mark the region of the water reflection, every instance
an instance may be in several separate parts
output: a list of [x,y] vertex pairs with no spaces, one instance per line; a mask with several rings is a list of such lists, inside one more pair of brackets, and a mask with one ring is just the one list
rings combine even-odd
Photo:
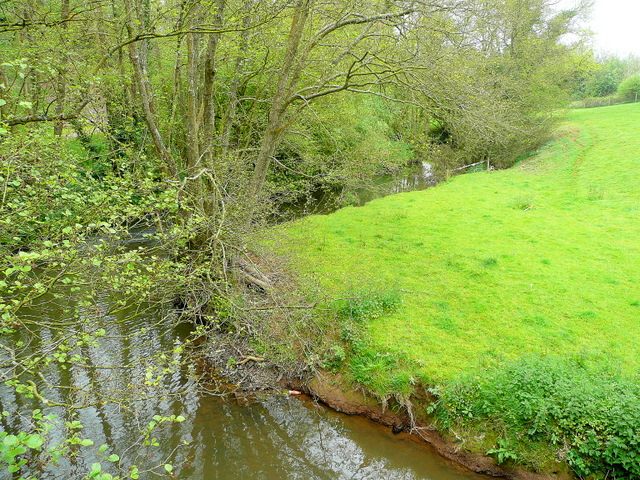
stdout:
[[196,457],[202,461],[184,470],[184,478],[203,480],[223,479],[227,478],[265,480],[277,479],[358,480],[457,480],[482,478],[464,472],[445,462],[426,446],[410,441],[404,436],[395,436],[386,428],[361,418],[342,415],[308,401],[284,397],[272,397],[248,406],[242,406],[203,399],[193,425],[196,435]]

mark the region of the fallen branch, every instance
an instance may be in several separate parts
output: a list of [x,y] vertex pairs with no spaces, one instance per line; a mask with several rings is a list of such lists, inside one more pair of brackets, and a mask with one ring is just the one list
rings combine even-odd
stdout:
[[482,160],[484,161],[481,161],[467,165],[466,165],[453,169],[453,171],[456,171],[464,169],[481,164],[486,163],[486,161]]
[[260,280],[246,272],[242,271],[240,271],[241,276],[250,283],[254,284],[260,287],[267,292],[271,291],[272,290],[272,286],[265,282],[261,280]]

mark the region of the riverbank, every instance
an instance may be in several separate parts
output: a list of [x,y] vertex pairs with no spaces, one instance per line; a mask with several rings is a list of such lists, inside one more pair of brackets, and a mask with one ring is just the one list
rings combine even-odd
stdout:
[[463,439],[464,448],[479,454],[487,454],[510,469],[517,464],[536,471],[572,470],[583,477],[607,473],[631,479],[638,464],[633,434],[624,433],[625,424],[636,426],[635,406],[640,404],[636,373],[640,364],[637,323],[640,261],[635,241],[640,238],[639,191],[635,172],[640,146],[634,134],[640,113],[638,104],[572,112],[556,140],[508,171],[464,175],[428,191],[402,194],[374,201],[361,208],[346,208],[331,215],[310,217],[279,229],[265,248],[287,256],[288,268],[296,273],[296,283],[323,322],[327,342],[324,356],[315,363],[345,376],[349,386],[358,385],[380,401],[406,403],[421,385],[429,385],[435,400],[413,407],[414,415],[431,415],[441,432]]
[[[354,390],[352,385],[339,375],[321,371],[308,384],[290,383],[292,387],[298,388],[335,410],[349,414],[360,415],[387,426],[395,433],[406,432],[413,436],[416,441],[424,441],[443,457],[458,464],[472,472],[491,476],[517,480],[559,480],[571,478],[566,472],[561,474],[560,470],[546,474],[535,473],[519,468],[501,466],[490,456],[475,453],[461,446],[460,442],[442,435],[428,417],[417,418],[404,407],[396,404],[383,406],[376,398],[366,394],[364,390]],[[416,408],[434,401],[424,389],[424,399],[413,398]]]
[[[341,374],[324,371],[319,371],[305,376],[287,377],[281,368],[265,359],[243,354],[251,350],[247,344],[242,345],[221,336],[218,341],[209,344],[208,364],[214,368],[208,377],[222,379],[224,385],[216,384],[216,389],[228,391],[243,403],[259,397],[278,395],[295,395],[302,393],[338,412],[361,416],[390,428],[394,434],[404,434],[413,441],[426,443],[443,458],[470,472],[516,480],[560,480],[572,478],[565,472],[557,471],[546,474],[534,473],[525,469],[501,466],[492,457],[472,452],[461,445],[460,440],[442,435],[435,426],[432,418],[422,415],[416,417],[413,413],[424,411],[424,407],[435,399],[422,387],[422,398],[411,398],[411,404],[401,406],[396,402],[381,404],[380,400],[362,388],[357,388]],[[230,357],[239,360],[230,362]]]

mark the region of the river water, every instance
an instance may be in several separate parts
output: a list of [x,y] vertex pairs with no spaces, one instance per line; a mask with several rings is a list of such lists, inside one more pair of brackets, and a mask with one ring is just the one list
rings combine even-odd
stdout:
[[[73,295],[56,296],[52,294],[40,298],[37,304],[22,310],[21,315],[38,319],[38,328],[0,337],[5,346],[25,342],[25,354],[42,355],[60,343],[70,323],[78,332],[93,331],[98,324],[106,330],[95,346],[80,346],[69,352],[82,354],[86,360],[77,365],[55,362],[31,377],[42,396],[56,404],[72,404],[80,408],[70,410],[56,405],[43,408],[43,413],[57,415],[43,450],[54,448],[75,431],[81,439],[92,439],[93,445],[71,447],[55,465],[45,453],[31,455],[21,473],[26,477],[61,480],[85,478],[95,462],[107,473],[126,476],[134,464],[140,469],[139,479],[145,479],[167,474],[164,465],[172,464],[171,478],[195,480],[249,479],[254,480],[298,479],[329,480],[365,479],[370,480],[478,480],[486,477],[472,474],[441,458],[427,445],[404,433],[395,436],[390,429],[363,418],[337,413],[309,399],[280,394],[248,401],[207,389],[199,366],[187,345],[191,326],[177,325],[172,309],[138,303],[121,309],[114,297],[99,296],[89,305],[79,308]],[[0,383],[0,410],[7,413],[0,418],[0,431],[15,433],[33,429],[32,410],[43,407],[41,402],[16,395],[12,388]],[[160,421],[147,438],[144,433],[155,415],[181,417],[182,422]],[[143,244],[143,230],[132,238],[130,248]],[[0,365],[12,361],[4,350],[0,350]],[[421,186],[430,181],[421,172],[416,180]],[[17,478],[2,468],[0,479]],[[83,428],[69,430],[75,421]],[[113,454],[119,456],[115,462],[106,458]],[[98,451],[102,444],[108,445],[105,451]]]
[[[48,382],[72,388],[65,390],[48,389],[42,380],[38,382],[42,394],[53,401],[91,404],[92,396],[105,395],[117,398],[118,392],[133,401],[134,411],[130,411],[117,402],[81,408],[73,418],[61,407],[44,408],[45,413],[57,414],[59,422],[77,420],[82,424],[81,437],[93,439],[94,446],[82,447],[72,459],[64,458],[53,467],[46,467],[39,478],[62,479],[83,478],[95,462],[101,462],[105,471],[115,474],[126,473],[132,463],[147,471],[140,478],[153,478],[153,472],[165,474],[162,465],[172,463],[174,478],[194,480],[238,479],[257,480],[294,479],[341,480],[353,479],[436,480],[456,480],[485,478],[465,472],[441,458],[427,446],[404,434],[394,435],[390,429],[360,417],[336,413],[308,398],[292,397],[285,393],[248,401],[229,396],[204,393],[197,385],[198,367],[189,364],[188,358],[174,358],[187,365],[167,374],[157,386],[144,387],[150,360],[162,352],[174,350],[188,337],[188,326],[174,326],[171,312],[155,307],[131,318],[132,311],[122,311],[100,320],[107,330],[99,348],[88,348],[84,353],[93,367],[73,367],[66,369],[53,365],[43,374]],[[29,428],[28,412],[39,406],[15,395],[11,388],[1,385],[0,390],[0,409],[10,414],[2,420],[1,429],[10,433]],[[140,446],[141,432],[156,413],[163,416],[180,415],[185,419],[180,423],[165,423],[153,432],[158,446]],[[56,340],[55,327],[45,327],[32,334],[30,347],[35,351],[45,349]],[[29,313],[59,322],[62,305],[46,298]],[[57,423],[46,448],[59,443],[65,430],[63,423]],[[110,446],[103,455],[117,454],[121,460],[113,464],[101,457],[97,450],[102,443]],[[109,306],[105,300],[97,305],[106,311]],[[3,470],[0,478],[13,478]]]
[[280,205],[275,221],[286,221],[312,214],[327,214],[347,205],[356,206],[361,206],[374,199],[403,192],[422,190],[433,186],[437,183],[437,179],[434,175],[432,165],[426,162],[418,162],[407,167],[397,174],[380,174],[368,185],[357,188],[343,189],[320,189],[313,192],[307,197],[301,198],[296,201]]

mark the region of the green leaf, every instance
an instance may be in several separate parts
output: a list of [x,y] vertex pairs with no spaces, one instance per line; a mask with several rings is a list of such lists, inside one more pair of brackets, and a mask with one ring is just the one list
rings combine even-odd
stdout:
[[91,469],[89,476],[91,478],[95,477],[97,475],[102,472],[102,468],[101,464],[96,462],[92,464]]
[[165,463],[164,468],[168,473],[171,473],[173,470],[173,466],[170,464],[166,464]]
[[0,106],[6,105],[7,102],[5,100],[1,99],[0,100]]
[[108,449],[108,445],[104,444],[100,446],[98,451],[100,452],[98,453],[102,453],[104,452]]
[[26,453],[27,449],[24,446],[20,445],[7,452],[10,457],[15,457],[22,454]]
[[21,260],[35,259],[41,257],[40,253],[34,252],[30,252],[20,251],[18,255]]
[[43,444],[44,440],[40,435],[36,434],[32,434],[26,439],[25,444],[28,447],[32,449],[36,449],[40,448]]
[[113,454],[108,457],[108,459],[109,461],[114,462],[118,462],[120,458],[117,454]]

